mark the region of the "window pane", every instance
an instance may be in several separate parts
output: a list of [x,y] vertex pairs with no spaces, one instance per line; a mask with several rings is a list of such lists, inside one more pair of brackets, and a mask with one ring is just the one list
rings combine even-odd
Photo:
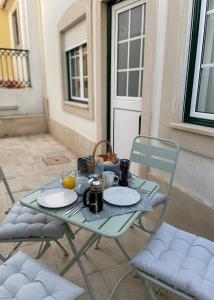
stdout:
[[74,77],[76,76],[76,72],[75,63],[75,59],[71,59],[71,66],[70,64],[71,68],[71,76]]
[[141,66],[144,67],[144,50],[145,42],[144,44],[145,39],[143,37],[142,40],[142,57]]
[[119,44],[118,45],[118,69],[125,69],[127,68],[127,64],[128,48],[128,42],[123,43]]
[[138,97],[138,93],[139,79],[139,71],[130,71],[129,74],[129,79],[128,96],[131,97]]
[[128,23],[129,15],[127,10],[126,12],[120,13],[118,16],[118,40],[120,41],[128,38]]
[[214,63],[214,14],[207,16],[207,23],[205,39],[205,45],[203,57],[203,63],[206,64],[210,63]]
[[198,102],[197,104],[196,111],[201,112],[210,113],[214,113],[214,103],[213,99],[214,91],[214,68],[206,68],[202,70],[201,77],[200,85],[199,90]]
[[70,96],[77,96],[77,94],[76,89],[77,91],[76,84],[76,79],[73,79],[72,82],[72,94],[71,92],[72,95]]
[[83,75],[86,76],[88,75],[87,64],[87,54],[84,54],[83,57]]
[[118,72],[117,75],[117,95],[120,96],[126,96],[126,92],[127,80],[127,72]]
[[140,97],[142,97],[142,93],[143,83],[143,71],[141,71],[141,76],[140,89]]
[[134,37],[139,36],[141,35],[142,19],[142,6],[139,6],[131,10],[131,20],[130,33],[130,37]]
[[141,40],[139,39],[135,40],[130,42],[130,49],[129,64],[129,68],[133,68],[140,67],[140,52]]
[[209,0],[208,10],[209,8],[209,10],[214,9],[214,0]]
[[75,97],[80,97],[80,80],[78,79],[72,79],[72,96]]
[[84,98],[88,98],[88,78],[84,78]]
[[83,54],[87,54],[87,44],[85,44],[82,46],[83,52]]
[[79,57],[80,56],[76,57],[76,76],[79,76],[80,72],[80,62]]

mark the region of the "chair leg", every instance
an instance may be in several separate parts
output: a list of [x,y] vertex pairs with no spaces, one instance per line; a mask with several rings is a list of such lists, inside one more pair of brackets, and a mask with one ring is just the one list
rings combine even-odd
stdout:
[[112,299],[114,295],[117,291],[120,285],[125,279],[133,270],[134,269],[131,269],[123,275],[116,284],[113,289],[110,296],[109,296],[108,300],[112,300]]
[[60,248],[63,252],[64,254],[64,256],[69,256],[69,253],[68,252],[64,247],[58,240],[54,240],[54,241]]
[[99,249],[99,245],[101,238],[101,236],[99,236],[97,240],[95,245],[95,249]]
[[12,256],[20,246],[22,243],[23,242],[20,242],[15,245],[15,246],[11,251],[7,257],[5,257],[0,254],[0,259],[3,263],[4,262]]
[[42,242],[37,255],[36,258],[36,259],[40,259],[46,252],[51,245],[49,241],[46,241],[44,247],[43,246],[44,241]]
[[122,245],[118,239],[115,239],[116,244],[117,244],[121,251],[124,255],[127,260],[129,261],[131,258],[130,257]]
[[145,279],[145,284],[149,293],[150,296],[152,300],[158,300],[158,299],[150,283],[146,280]]

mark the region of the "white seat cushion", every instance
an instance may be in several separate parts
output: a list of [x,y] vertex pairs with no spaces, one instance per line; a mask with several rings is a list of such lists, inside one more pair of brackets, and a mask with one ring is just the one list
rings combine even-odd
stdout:
[[200,300],[214,300],[214,243],[206,239],[178,229],[168,224],[163,224],[159,229],[154,237],[150,241],[145,249],[132,259],[131,263],[137,268],[167,283]]
[[0,299],[9,300],[70,300],[77,299],[84,291],[84,290],[75,285],[56,274],[48,268],[48,267],[28,256],[22,252],[18,252],[5,263],[0,266]]
[[57,239],[63,236],[64,230],[63,222],[54,218],[38,212],[32,209],[23,206],[20,202],[16,202],[12,207],[8,213],[4,221],[0,225],[0,239],[24,238],[37,237],[48,237]]
[[153,197],[151,201],[152,207],[153,207],[162,203],[166,200],[166,195],[165,195],[161,193],[156,193],[154,197]]

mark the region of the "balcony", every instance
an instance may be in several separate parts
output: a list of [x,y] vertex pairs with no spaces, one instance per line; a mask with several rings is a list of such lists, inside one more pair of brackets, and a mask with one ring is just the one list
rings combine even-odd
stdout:
[[31,85],[30,73],[29,62],[29,50],[17,49],[4,48],[0,48],[0,87],[5,88],[13,88],[17,89],[30,87]]

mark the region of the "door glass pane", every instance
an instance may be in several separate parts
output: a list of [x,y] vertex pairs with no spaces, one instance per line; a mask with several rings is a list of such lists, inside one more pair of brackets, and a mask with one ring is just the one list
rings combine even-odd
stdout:
[[214,0],[209,0],[208,10],[209,8],[209,10],[214,9]]
[[207,21],[205,39],[205,45],[203,57],[203,64],[205,64],[214,63],[214,14],[207,16]]
[[214,113],[214,103],[213,99],[214,91],[214,68],[204,68],[206,69],[202,69],[201,75],[201,79],[200,83],[198,99],[197,104],[196,111],[200,112],[209,113]]
[[131,20],[130,33],[130,37],[136,37],[141,35],[142,19],[142,6],[139,6],[131,10]]
[[125,69],[127,68],[127,64],[128,48],[128,42],[123,42],[125,43],[118,44],[118,69]]
[[126,96],[126,92],[127,80],[127,72],[118,72],[117,75],[117,95],[120,96]]
[[139,69],[140,65],[140,52],[141,40],[139,39],[135,40],[130,42],[130,49],[129,64],[129,68],[134,68],[138,67]]
[[128,38],[128,26],[129,20],[128,22],[129,16],[129,14],[127,10],[126,12],[120,13],[118,16],[118,40],[120,41]]
[[129,81],[128,96],[131,97],[138,97],[138,93],[139,79],[139,71],[130,71],[129,74]]
[[88,98],[88,79],[86,76],[84,79],[84,98]]

